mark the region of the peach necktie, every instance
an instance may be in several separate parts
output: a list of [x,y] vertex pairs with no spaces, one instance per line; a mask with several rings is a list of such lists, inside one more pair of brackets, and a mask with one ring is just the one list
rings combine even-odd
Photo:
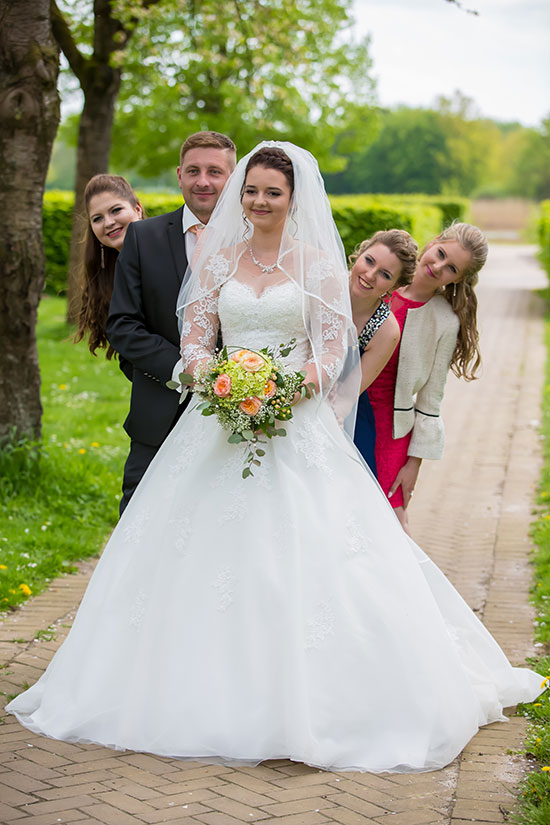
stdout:
[[194,234],[197,238],[197,241],[205,227],[203,224],[198,223],[189,227],[188,231]]

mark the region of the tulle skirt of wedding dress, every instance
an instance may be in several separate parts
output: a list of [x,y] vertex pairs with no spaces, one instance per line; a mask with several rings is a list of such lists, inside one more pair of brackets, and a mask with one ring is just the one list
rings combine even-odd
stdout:
[[282,757],[333,770],[428,771],[448,764],[482,725],[503,718],[502,708],[537,697],[542,677],[526,669],[512,668],[499,647],[440,571],[403,532],[387,502],[339,428],[329,406],[306,400],[295,408],[295,419],[286,425],[287,437],[272,439],[254,478],[241,479],[243,449],[227,443],[227,432],[195,410],[187,410],[159,452],[115,530],[93,576],[72,629],[41,679],[6,708],[32,731],[70,742],[91,742],[174,757],[254,764],[263,760]]

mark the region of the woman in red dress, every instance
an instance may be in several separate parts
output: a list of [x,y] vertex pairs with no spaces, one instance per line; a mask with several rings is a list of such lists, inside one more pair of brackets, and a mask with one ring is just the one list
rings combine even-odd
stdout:
[[443,454],[444,430],[440,415],[440,408],[449,367],[459,377],[472,381],[481,362],[476,318],[477,300],[474,290],[480,270],[486,261],[488,249],[487,240],[478,228],[465,223],[453,223],[422,250],[412,283],[392,292],[391,309],[401,328],[401,342],[385,367],[367,391],[374,411],[376,427],[376,443],[375,452],[379,483],[389,499],[404,529],[409,533],[407,509],[423,458],[438,459]]

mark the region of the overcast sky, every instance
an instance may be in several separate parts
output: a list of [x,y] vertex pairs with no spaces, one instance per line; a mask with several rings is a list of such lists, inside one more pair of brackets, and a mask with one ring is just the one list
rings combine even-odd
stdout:
[[439,94],[450,95],[456,88],[475,100],[483,115],[503,121],[519,121],[525,125],[538,125],[550,112],[550,0],[463,0],[463,6],[479,11],[479,16],[471,15],[446,0],[354,0],[355,33],[371,35],[371,56],[374,62],[373,71],[378,80],[378,98],[381,105],[389,106],[399,103],[415,106],[429,106]]

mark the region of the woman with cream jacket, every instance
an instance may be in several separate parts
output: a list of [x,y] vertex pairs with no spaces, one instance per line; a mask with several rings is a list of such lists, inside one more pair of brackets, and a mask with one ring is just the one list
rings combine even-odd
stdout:
[[400,344],[382,371],[368,389],[376,424],[376,461],[379,483],[389,499],[404,529],[408,532],[407,509],[423,458],[436,459],[441,457],[444,444],[444,430],[440,409],[449,368],[459,377],[472,381],[481,362],[476,318],[477,300],[474,290],[479,272],[486,260],[488,248],[486,239],[478,228],[464,223],[455,223],[442,232],[440,236],[428,244],[421,253],[412,283],[394,292],[391,299],[391,308],[401,330]]

